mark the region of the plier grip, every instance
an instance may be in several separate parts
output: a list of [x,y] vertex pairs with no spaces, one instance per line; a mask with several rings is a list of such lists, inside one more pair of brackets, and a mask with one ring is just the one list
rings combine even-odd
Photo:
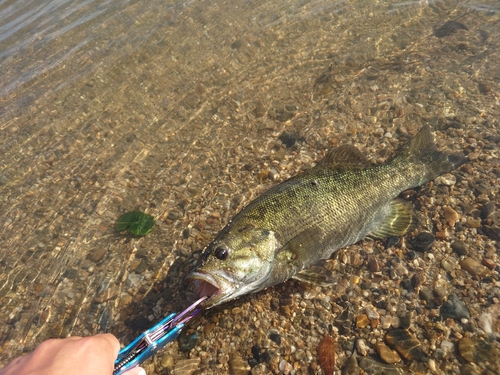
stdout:
[[177,338],[187,322],[199,313],[201,309],[196,307],[208,298],[202,297],[182,312],[178,314],[173,312],[154,326],[144,332],[128,345],[120,351],[114,365],[113,375],[119,375],[141,364],[166,345]]

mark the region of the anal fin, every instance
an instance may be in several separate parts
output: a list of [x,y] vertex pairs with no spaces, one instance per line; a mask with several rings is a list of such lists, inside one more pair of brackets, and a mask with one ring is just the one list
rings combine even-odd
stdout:
[[403,235],[413,228],[415,221],[413,213],[413,207],[411,203],[398,199],[394,199],[389,205],[385,216],[380,226],[369,234],[372,237],[380,238],[393,237],[398,237]]

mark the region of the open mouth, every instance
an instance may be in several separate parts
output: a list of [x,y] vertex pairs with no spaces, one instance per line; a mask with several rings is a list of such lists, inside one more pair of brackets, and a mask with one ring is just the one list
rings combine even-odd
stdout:
[[206,296],[210,299],[216,296],[221,294],[221,290],[217,282],[211,275],[199,272],[194,272],[187,278],[188,282],[192,285],[193,289],[198,292],[198,299]]

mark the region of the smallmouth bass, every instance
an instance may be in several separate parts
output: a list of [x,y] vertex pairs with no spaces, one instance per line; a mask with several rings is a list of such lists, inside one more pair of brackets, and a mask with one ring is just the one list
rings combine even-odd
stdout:
[[250,203],[237,214],[205,249],[194,271],[186,278],[200,297],[209,296],[202,306],[209,308],[246,294],[262,290],[293,277],[310,282],[316,262],[328,258],[339,249],[357,242],[369,235],[380,238],[404,235],[413,224],[412,204],[396,198],[402,191],[422,185],[462,165],[466,160],[463,154],[442,152],[437,149],[429,126],[424,126],[405,148],[385,165],[371,165],[361,152],[352,145],[342,145],[330,151],[321,162],[309,170],[271,188]]

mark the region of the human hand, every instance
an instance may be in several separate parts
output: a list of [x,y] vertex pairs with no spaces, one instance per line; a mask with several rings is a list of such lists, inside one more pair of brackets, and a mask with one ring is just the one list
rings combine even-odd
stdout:
[[[99,334],[99,335],[87,337],[71,337],[63,339],[51,339],[42,343],[31,353],[19,358],[15,359],[2,369],[0,369],[0,375],[112,375],[114,367],[114,363],[117,357],[120,347],[118,340],[111,334]],[[145,375],[144,369],[137,367],[125,372],[124,375]]]

